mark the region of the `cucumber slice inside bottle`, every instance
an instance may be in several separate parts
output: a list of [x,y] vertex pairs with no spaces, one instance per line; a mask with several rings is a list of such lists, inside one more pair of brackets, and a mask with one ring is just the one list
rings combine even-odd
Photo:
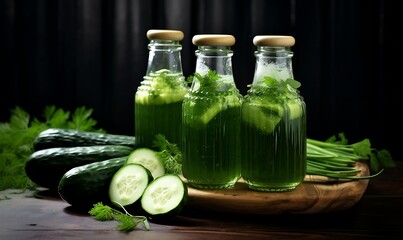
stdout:
[[281,105],[277,104],[267,104],[263,105],[249,104],[244,104],[242,108],[242,121],[250,124],[260,130],[266,133],[271,133],[279,122],[280,122],[284,114],[284,110]]
[[146,168],[150,171],[154,179],[164,174],[165,174],[165,169],[162,161],[159,157],[157,152],[151,149],[147,148],[139,148],[135,150],[128,156],[126,163],[135,163],[143,165]]
[[298,101],[290,101],[287,103],[288,111],[288,117],[290,120],[295,119],[301,116],[302,114],[302,107],[300,102]]
[[186,203],[188,195],[188,191],[187,187],[178,175],[170,174],[166,174],[153,180],[148,186],[145,190],[141,199],[141,206],[143,210],[152,216],[157,216],[162,217],[175,215],[182,211],[183,208]]
[[118,206],[128,206],[133,204],[142,197],[143,193],[148,185],[153,179],[150,171],[143,166],[139,164],[128,164],[121,167],[114,175],[111,180],[109,187],[109,197],[112,203],[116,204]]
[[196,118],[196,125],[205,125],[209,123],[214,117],[222,111],[227,109],[231,107],[239,107],[241,104],[240,100],[237,96],[233,95],[230,95],[216,101],[203,112],[200,116],[200,117]]
[[206,125],[212,119],[222,110],[222,106],[221,102],[217,102],[210,107],[201,115],[199,119],[201,124]]

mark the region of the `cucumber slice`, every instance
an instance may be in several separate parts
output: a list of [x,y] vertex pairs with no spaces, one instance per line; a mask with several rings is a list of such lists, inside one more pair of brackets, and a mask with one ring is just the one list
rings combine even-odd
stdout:
[[218,102],[213,105],[204,112],[200,117],[200,124],[201,122],[204,126],[205,125],[212,119],[221,111],[223,110],[223,108],[222,103],[218,101]]
[[265,106],[260,105],[250,104],[244,104],[242,108],[242,121],[246,122],[252,125],[258,129],[266,133],[271,133],[282,118],[284,113],[284,109],[280,105],[276,104],[264,105]]
[[165,169],[162,161],[159,157],[157,152],[151,149],[147,148],[139,148],[130,153],[130,154],[126,162],[127,164],[130,163],[135,163],[143,165],[146,168],[150,171],[154,179],[164,174],[165,173]]
[[289,101],[287,104],[289,110],[288,112],[288,116],[290,120],[295,119],[301,116],[302,114],[302,107],[300,102],[296,101]]
[[141,206],[144,211],[150,215],[155,217],[159,217],[172,216],[178,214],[183,208],[187,201],[188,195],[188,189],[184,183],[178,175],[170,174],[166,174],[153,180],[148,186],[145,190],[141,199]]
[[238,107],[242,104],[241,103],[240,99],[235,95],[229,95],[224,98],[217,101],[204,112],[200,117],[200,124],[201,122],[204,126],[205,125],[213,119],[216,115],[222,111],[227,109],[230,107]]
[[128,164],[121,167],[113,176],[109,186],[109,197],[112,203],[116,204],[118,206],[126,206],[134,204],[138,200],[140,199],[144,191],[153,178],[149,170],[142,165],[138,164]]
[[230,107],[240,107],[242,103],[242,101],[240,97],[237,96],[239,95],[231,94],[233,95],[229,95],[225,97],[226,104]]

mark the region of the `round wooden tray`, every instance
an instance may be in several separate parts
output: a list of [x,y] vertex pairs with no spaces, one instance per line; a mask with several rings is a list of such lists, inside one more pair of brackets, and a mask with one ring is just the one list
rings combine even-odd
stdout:
[[[261,192],[250,190],[243,181],[239,181],[233,189],[205,190],[188,187],[188,201],[185,208],[197,209],[199,211],[214,211],[248,214],[281,214],[285,213],[298,214],[308,214],[341,210],[349,208],[358,202],[366,190],[369,180],[341,181],[334,180],[312,175],[307,175],[304,182],[294,190],[289,192]],[[369,175],[369,169],[367,165],[358,161],[356,167],[362,171],[357,176],[365,176]]]

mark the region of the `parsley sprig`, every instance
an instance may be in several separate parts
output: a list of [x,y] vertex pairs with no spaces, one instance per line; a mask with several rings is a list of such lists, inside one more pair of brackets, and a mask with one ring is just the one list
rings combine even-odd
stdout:
[[[115,209],[103,204],[102,202],[97,202],[99,203],[94,204],[88,213],[92,216],[99,221],[110,221],[114,220],[118,222],[117,229],[123,232],[129,232],[135,230],[138,224],[142,223],[147,230],[149,230],[149,224],[147,218],[144,216],[134,216],[129,213],[125,210],[125,213]],[[124,210],[123,206],[122,207]]]
[[193,76],[191,75],[187,78],[187,82],[192,83],[195,79],[195,78],[199,81],[200,87],[201,88],[205,91],[214,91],[217,87],[217,80],[221,78],[221,76],[217,74],[215,70],[209,70],[207,74],[203,75],[199,74],[200,73],[195,72]]
[[153,142],[155,147],[159,148],[158,154],[164,165],[164,166],[166,173],[179,174],[183,173],[182,172],[182,154],[177,144],[169,142],[163,134],[157,134]]
[[289,78],[285,80],[279,80],[269,76],[265,76],[260,84],[256,85],[249,85],[253,90],[254,93],[259,96],[263,96],[269,98],[273,101],[278,101],[276,102],[282,103],[290,99],[294,99],[300,97],[298,89],[301,85],[299,81]]

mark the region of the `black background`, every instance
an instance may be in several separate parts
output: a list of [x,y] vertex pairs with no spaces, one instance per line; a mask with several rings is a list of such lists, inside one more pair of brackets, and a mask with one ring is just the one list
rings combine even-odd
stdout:
[[403,103],[400,91],[403,47],[402,16],[398,1],[376,0],[290,0],[254,0],[244,1],[222,0],[146,0],[0,0],[0,122],[8,121],[11,109],[18,105],[34,116],[40,116],[46,104],[72,111],[81,105],[94,109],[93,117],[98,121],[98,126],[111,133],[122,134],[134,134],[134,94],[146,70],[148,54],[146,30],[161,28],[182,30],[185,34],[182,53],[183,71],[186,76],[193,74],[195,65],[194,47],[191,42],[192,35],[206,33],[222,33],[235,35],[236,41],[233,59],[235,81],[242,94],[246,94],[247,86],[252,80],[255,60],[252,40],[255,35],[293,35],[296,39],[293,62],[295,79],[302,83],[300,90],[307,104],[308,120],[308,138],[324,139],[343,131],[351,143],[366,138],[370,139],[373,147],[389,149],[396,161],[403,159],[400,150],[401,137],[403,133],[400,117]]

